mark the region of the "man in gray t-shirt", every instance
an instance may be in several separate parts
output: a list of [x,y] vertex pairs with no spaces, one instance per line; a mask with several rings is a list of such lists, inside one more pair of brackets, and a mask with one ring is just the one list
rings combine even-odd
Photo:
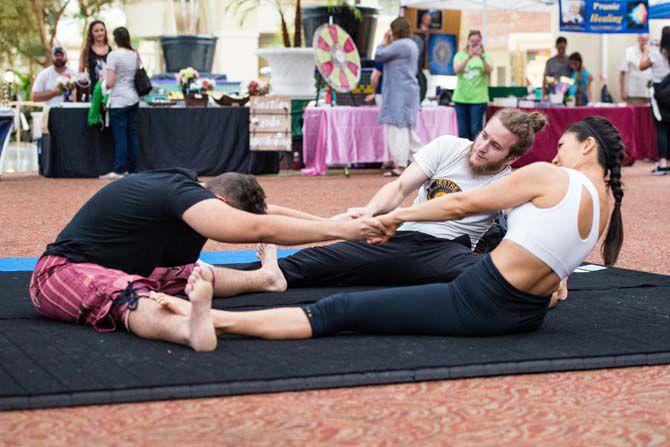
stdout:
[[543,77],[542,88],[542,97],[545,98],[548,93],[553,93],[553,85],[550,85],[547,81],[547,77],[554,77],[556,84],[561,76],[569,76],[570,71],[569,69],[567,53],[566,51],[567,47],[567,40],[565,37],[559,36],[556,41],[555,47],[557,51],[556,55],[547,60]]

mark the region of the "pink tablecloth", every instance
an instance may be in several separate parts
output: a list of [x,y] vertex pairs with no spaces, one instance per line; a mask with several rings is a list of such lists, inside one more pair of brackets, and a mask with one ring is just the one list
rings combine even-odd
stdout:
[[[302,175],[321,175],[325,173],[328,165],[376,162],[381,162],[389,160],[386,148],[383,126],[377,123],[379,109],[375,107],[340,107],[329,107],[309,108],[305,110],[303,130],[303,159],[305,167],[302,171]],[[420,112],[416,131],[425,144],[443,134],[457,135],[457,122],[455,110],[449,107],[423,108]]]
[[[536,142],[531,150],[513,166],[518,167],[537,161],[551,161],[557,152],[557,143],[565,129],[571,124],[591,115],[598,115],[607,118],[619,129],[626,147],[626,156],[625,164],[631,164],[638,159],[651,159],[656,160],[658,156],[657,140],[650,106],[628,106],[624,107],[562,107],[531,109],[523,109],[528,111],[537,110],[545,114],[548,118],[548,126],[536,138]],[[487,110],[487,119],[501,107],[489,106]]]

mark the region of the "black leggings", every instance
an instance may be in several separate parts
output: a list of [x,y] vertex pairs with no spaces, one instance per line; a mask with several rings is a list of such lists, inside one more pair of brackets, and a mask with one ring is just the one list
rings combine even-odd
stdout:
[[551,297],[534,296],[516,289],[503,278],[487,254],[477,263],[451,283],[392,288],[365,292],[337,294],[303,307],[311,325],[314,337],[331,335],[344,331],[366,333],[480,336],[532,331],[536,330],[541,326]]

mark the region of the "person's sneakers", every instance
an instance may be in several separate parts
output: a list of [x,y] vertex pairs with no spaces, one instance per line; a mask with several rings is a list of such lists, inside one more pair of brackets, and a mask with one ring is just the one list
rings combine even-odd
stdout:
[[658,166],[652,171],[652,175],[658,176],[665,175],[670,175],[670,166],[662,167]]
[[123,176],[122,174],[118,174],[112,171],[108,173],[100,176],[99,175],[99,179],[108,180],[115,180],[123,178]]

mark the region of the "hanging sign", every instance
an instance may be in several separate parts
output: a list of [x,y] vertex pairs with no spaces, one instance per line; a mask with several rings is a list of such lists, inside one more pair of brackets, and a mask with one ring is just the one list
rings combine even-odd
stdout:
[[598,33],[648,33],[648,0],[559,0],[560,6],[560,30],[571,32]]

